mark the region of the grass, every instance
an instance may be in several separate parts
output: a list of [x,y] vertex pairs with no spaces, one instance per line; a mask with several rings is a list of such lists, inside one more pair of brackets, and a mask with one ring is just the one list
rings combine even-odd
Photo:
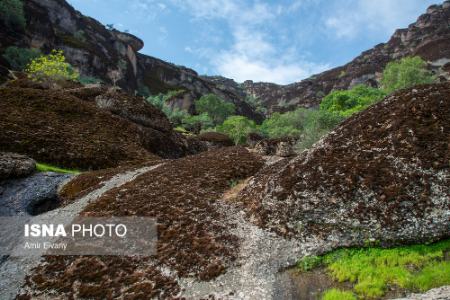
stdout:
[[77,170],[72,170],[60,168],[46,164],[42,163],[36,163],[36,168],[38,172],[51,172],[69,174],[78,174],[81,172]]
[[356,298],[353,294],[352,292],[339,290],[337,289],[330,289],[323,294],[322,300],[356,300]]
[[[377,248],[341,249],[334,251],[322,256],[313,256],[305,257],[296,264],[301,271],[307,271],[320,266],[324,266],[335,281],[342,282],[349,282],[353,284],[353,292],[361,298],[366,299],[375,299],[383,296],[388,286],[395,286],[402,289],[421,292],[437,287],[450,284],[450,261],[444,259],[445,252],[450,251],[450,239],[428,245],[416,245],[399,247],[388,249]],[[324,299],[331,300],[338,291],[329,290],[324,295]]]

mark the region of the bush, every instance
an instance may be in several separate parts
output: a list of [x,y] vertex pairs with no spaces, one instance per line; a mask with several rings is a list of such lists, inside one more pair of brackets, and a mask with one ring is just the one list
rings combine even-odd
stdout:
[[80,76],[78,80],[79,82],[80,83],[84,85],[93,84],[98,84],[104,82],[100,79],[95,77],[87,76]]
[[162,111],[164,113],[174,126],[179,126],[183,124],[183,120],[191,116],[186,111],[178,109],[173,109],[167,104],[167,100],[179,94],[184,92],[182,89],[177,91],[170,91],[165,94],[160,94],[153,96],[147,96],[146,101]]
[[365,109],[372,104],[377,102],[387,95],[381,90],[363,85],[358,85],[349,90],[341,90],[332,92],[323,99],[320,105],[320,110],[325,110],[332,113],[336,113],[343,117],[348,117],[353,114],[357,112],[361,111]]
[[203,113],[199,115],[190,116],[192,115],[187,115],[182,121],[182,126],[186,129],[190,131],[198,134],[202,130],[210,129],[210,128],[214,127],[213,121],[212,120],[207,113]]
[[40,56],[41,52],[37,49],[31,48],[32,49],[24,48],[20,48],[13,46],[7,48],[2,56],[6,59],[12,69],[18,71],[22,71],[30,62],[32,60]]
[[323,110],[309,110],[306,119],[303,132],[302,137],[296,145],[295,147],[298,152],[302,151],[309,148],[334,128],[344,119],[341,115]]
[[230,116],[224,121],[222,125],[217,126],[216,131],[227,134],[236,144],[246,144],[246,139],[248,134],[257,130],[255,122],[243,116]]
[[263,106],[263,105],[260,99],[256,97],[252,96],[247,96],[244,101],[248,104],[257,112],[265,115],[266,113],[267,115],[267,108]]
[[293,137],[298,137],[301,133],[305,124],[306,118],[308,114],[308,109],[300,108],[294,111],[283,113],[275,113],[273,114],[261,124],[260,129],[261,133],[265,136],[270,138]]
[[54,83],[63,80],[69,80],[74,81],[79,79],[79,75],[70,64],[66,62],[62,50],[53,50],[49,55],[41,56],[32,60],[26,68],[27,75],[34,81],[45,82],[49,82]]
[[25,28],[26,24],[23,7],[23,2],[20,0],[0,0],[0,18],[7,26]]
[[426,69],[426,62],[421,59],[422,58],[415,56],[417,57],[406,57],[398,61],[388,63],[383,73],[382,80],[382,88],[388,93],[390,93],[400,89],[407,88],[419,84],[423,84],[432,83],[435,79],[431,72]]
[[235,111],[235,105],[232,103],[226,102],[219,97],[213,94],[209,94],[203,96],[195,102],[196,111],[200,114],[207,113],[213,121],[214,125],[218,125],[224,122],[226,118],[232,115]]

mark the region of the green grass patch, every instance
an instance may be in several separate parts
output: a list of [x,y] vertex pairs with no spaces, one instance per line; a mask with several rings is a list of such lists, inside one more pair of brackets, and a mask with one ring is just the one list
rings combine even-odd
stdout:
[[53,172],[57,173],[74,174],[78,174],[81,172],[77,170],[72,170],[60,168],[46,164],[42,163],[36,163],[36,168],[38,172]]
[[323,293],[322,300],[356,300],[356,298],[353,294],[352,292],[339,290],[337,289],[331,289]]
[[363,299],[370,299],[382,297],[385,293],[388,285],[417,292],[422,292],[437,287],[450,284],[450,261],[445,260],[445,253],[450,250],[450,239],[428,245],[417,245],[398,247],[389,249],[375,248],[360,248],[340,249],[321,256],[313,256],[305,257],[296,264],[301,271],[307,271],[320,266],[325,267],[333,279],[339,282],[349,282],[353,284],[353,292]]

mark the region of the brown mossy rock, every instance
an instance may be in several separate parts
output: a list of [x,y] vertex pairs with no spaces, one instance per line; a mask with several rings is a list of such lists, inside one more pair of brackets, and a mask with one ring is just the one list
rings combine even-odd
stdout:
[[196,137],[201,141],[206,142],[211,145],[209,146],[216,147],[223,147],[234,146],[234,143],[232,139],[227,135],[222,133],[216,132],[204,132],[200,134]]
[[163,132],[172,132],[172,125],[163,112],[147,102],[141,97],[131,96],[123,92],[116,90],[109,90],[109,91],[96,97],[95,100],[97,107],[104,109],[142,126],[151,128]]
[[12,151],[27,155],[39,161],[45,162],[68,168],[87,169],[95,169],[115,167],[124,162],[152,160],[159,158],[145,149],[142,144],[142,133],[138,126],[108,112],[100,110],[94,104],[83,101],[62,91],[15,88],[0,88],[0,150],[5,151]]
[[[46,256],[41,264],[31,271],[21,292],[20,297],[43,298],[47,296],[70,299],[81,293],[87,298],[111,298],[135,296],[139,299],[157,297],[163,299],[174,299],[180,291],[177,281],[181,278],[187,278],[199,280],[210,280],[224,273],[234,262],[239,252],[239,239],[232,232],[233,227],[219,202],[224,192],[230,188],[230,181],[246,178],[256,173],[263,165],[262,159],[241,147],[228,147],[205,152],[175,160],[169,160],[159,167],[139,176],[134,180],[109,191],[87,206],[80,215],[98,217],[119,216],[138,216],[155,218],[158,222],[158,231],[157,252],[151,258],[134,257],[92,256],[87,257],[65,256]],[[161,267],[171,272],[160,273]]]
[[36,170],[36,162],[32,159],[26,156],[14,153],[0,152],[0,180],[11,178],[20,177],[26,176],[32,173]]
[[284,162],[270,167],[256,177],[240,195],[242,203],[251,219],[261,226],[275,231],[281,235],[303,239],[320,239],[328,241],[335,247],[342,246],[363,245],[371,239],[386,245],[414,242],[421,243],[449,237],[450,153],[450,82],[445,84],[425,85],[397,92],[364,111],[349,118],[316,145],[288,163]]
[[91,85],[80,87],[69,89],[67,89],[64,91],[82,100],[93,102],[95,102],[95,98],[98,96],[107,92],[107,88],[104,86],[96,84],[94,85],[95,84]]

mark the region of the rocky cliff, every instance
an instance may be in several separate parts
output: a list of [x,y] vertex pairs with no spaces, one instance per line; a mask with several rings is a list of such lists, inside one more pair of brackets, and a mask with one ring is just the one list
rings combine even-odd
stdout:
[[[347,64],[311,77],[300,82],[284,85],[279,85],[272,83],[245,81],[241,85],[230,79],[218,76],[200,76],[193,70],[166,62],[156,58],[138,53],[143,46],[143,41],[133,35],[115,30],[110,30],[97,21],[78,12],[64,0],[24,0],[27,24],[25,29],[2,26],[0,30],[0,53],[10,46],[38,48],[45,52],[55,48],[64,50],[69,62],[78,68],[82,75],[96,77],[111,83],[110,71],[120,71],[118,85],[132,93],[145,90],[153,94],[162,93],[172,90],[185,90],[181,94],[170,100],[169,105],[194,112],[194,100],[205,94],[214,93],[235,104],[238,113],[260,122],[263,117],[257,113],[244,101],[247,96],[255,96],[261,99],[264,106],[269,108],[268,112],[289,110],[298,106],[309,107],[317,106],[322,97],[334,89],[345,89],[359,83],[377,86],[383,69],[388,62],[410,55],[418,55],[429,62],[429,66],[443,81],[450,79],[450,1],[429,7],[426,12],[407,28],[397,30],[388,42],[380,44],[363,53]],[[0,78],[7,75],[8,63],[0,57]]]
[[[262,116],[254,112],[249,105],[242,101],[243,97],[235,92],[216,86],[213,82],[203,79],[193,70],[166,62],[137,52],[143,48],[144,42],[133,35],[115,30],[110,30],[94,19],[85,16],[77,11],[64,0],[23,0],[26,20],[25,29],[2,25],[0,31],[0,53],[10,46],[14,46],[26,48],[37,48],[46,53],[53,49],[62,49],[69,62],[79,70],[82,76],[89,76],[98,78],[108,83],[112,82],[111,71],[118,71],[118,85],[129,92],[142,91],[147,91],[153,94],[162,93],[172,90],[182,90],[186,91],[178,98],[172,100],[170,105],[193,111],[193,102],[203,94],[214,93],[235,104],[238,112],[260,122]],[[6,77],[9,66],[4,59],[0,59],[0,77]]]
[[429,62],[429,66],[443,81],[450,79],[450,1],[446,1],[441,5],[434,5],[429,7],[426,12],[418,18],[416,22],[403,29],[399,29],[395,32],[387,43],[382,43],[363,53],[347,64],[311,77],[300,82],[287,85],[280,85],[269,83],[246,81],[242,84],[246,94],[252,95],[260,98],[266,107],[276,111],[283,110],[299,106],[308,107],[317,106],[322,98],[331,91],[335,89],[346,89],[356,84],[362,83],[378,87],[382,71],[388,62],[410,55],[417,55]]

